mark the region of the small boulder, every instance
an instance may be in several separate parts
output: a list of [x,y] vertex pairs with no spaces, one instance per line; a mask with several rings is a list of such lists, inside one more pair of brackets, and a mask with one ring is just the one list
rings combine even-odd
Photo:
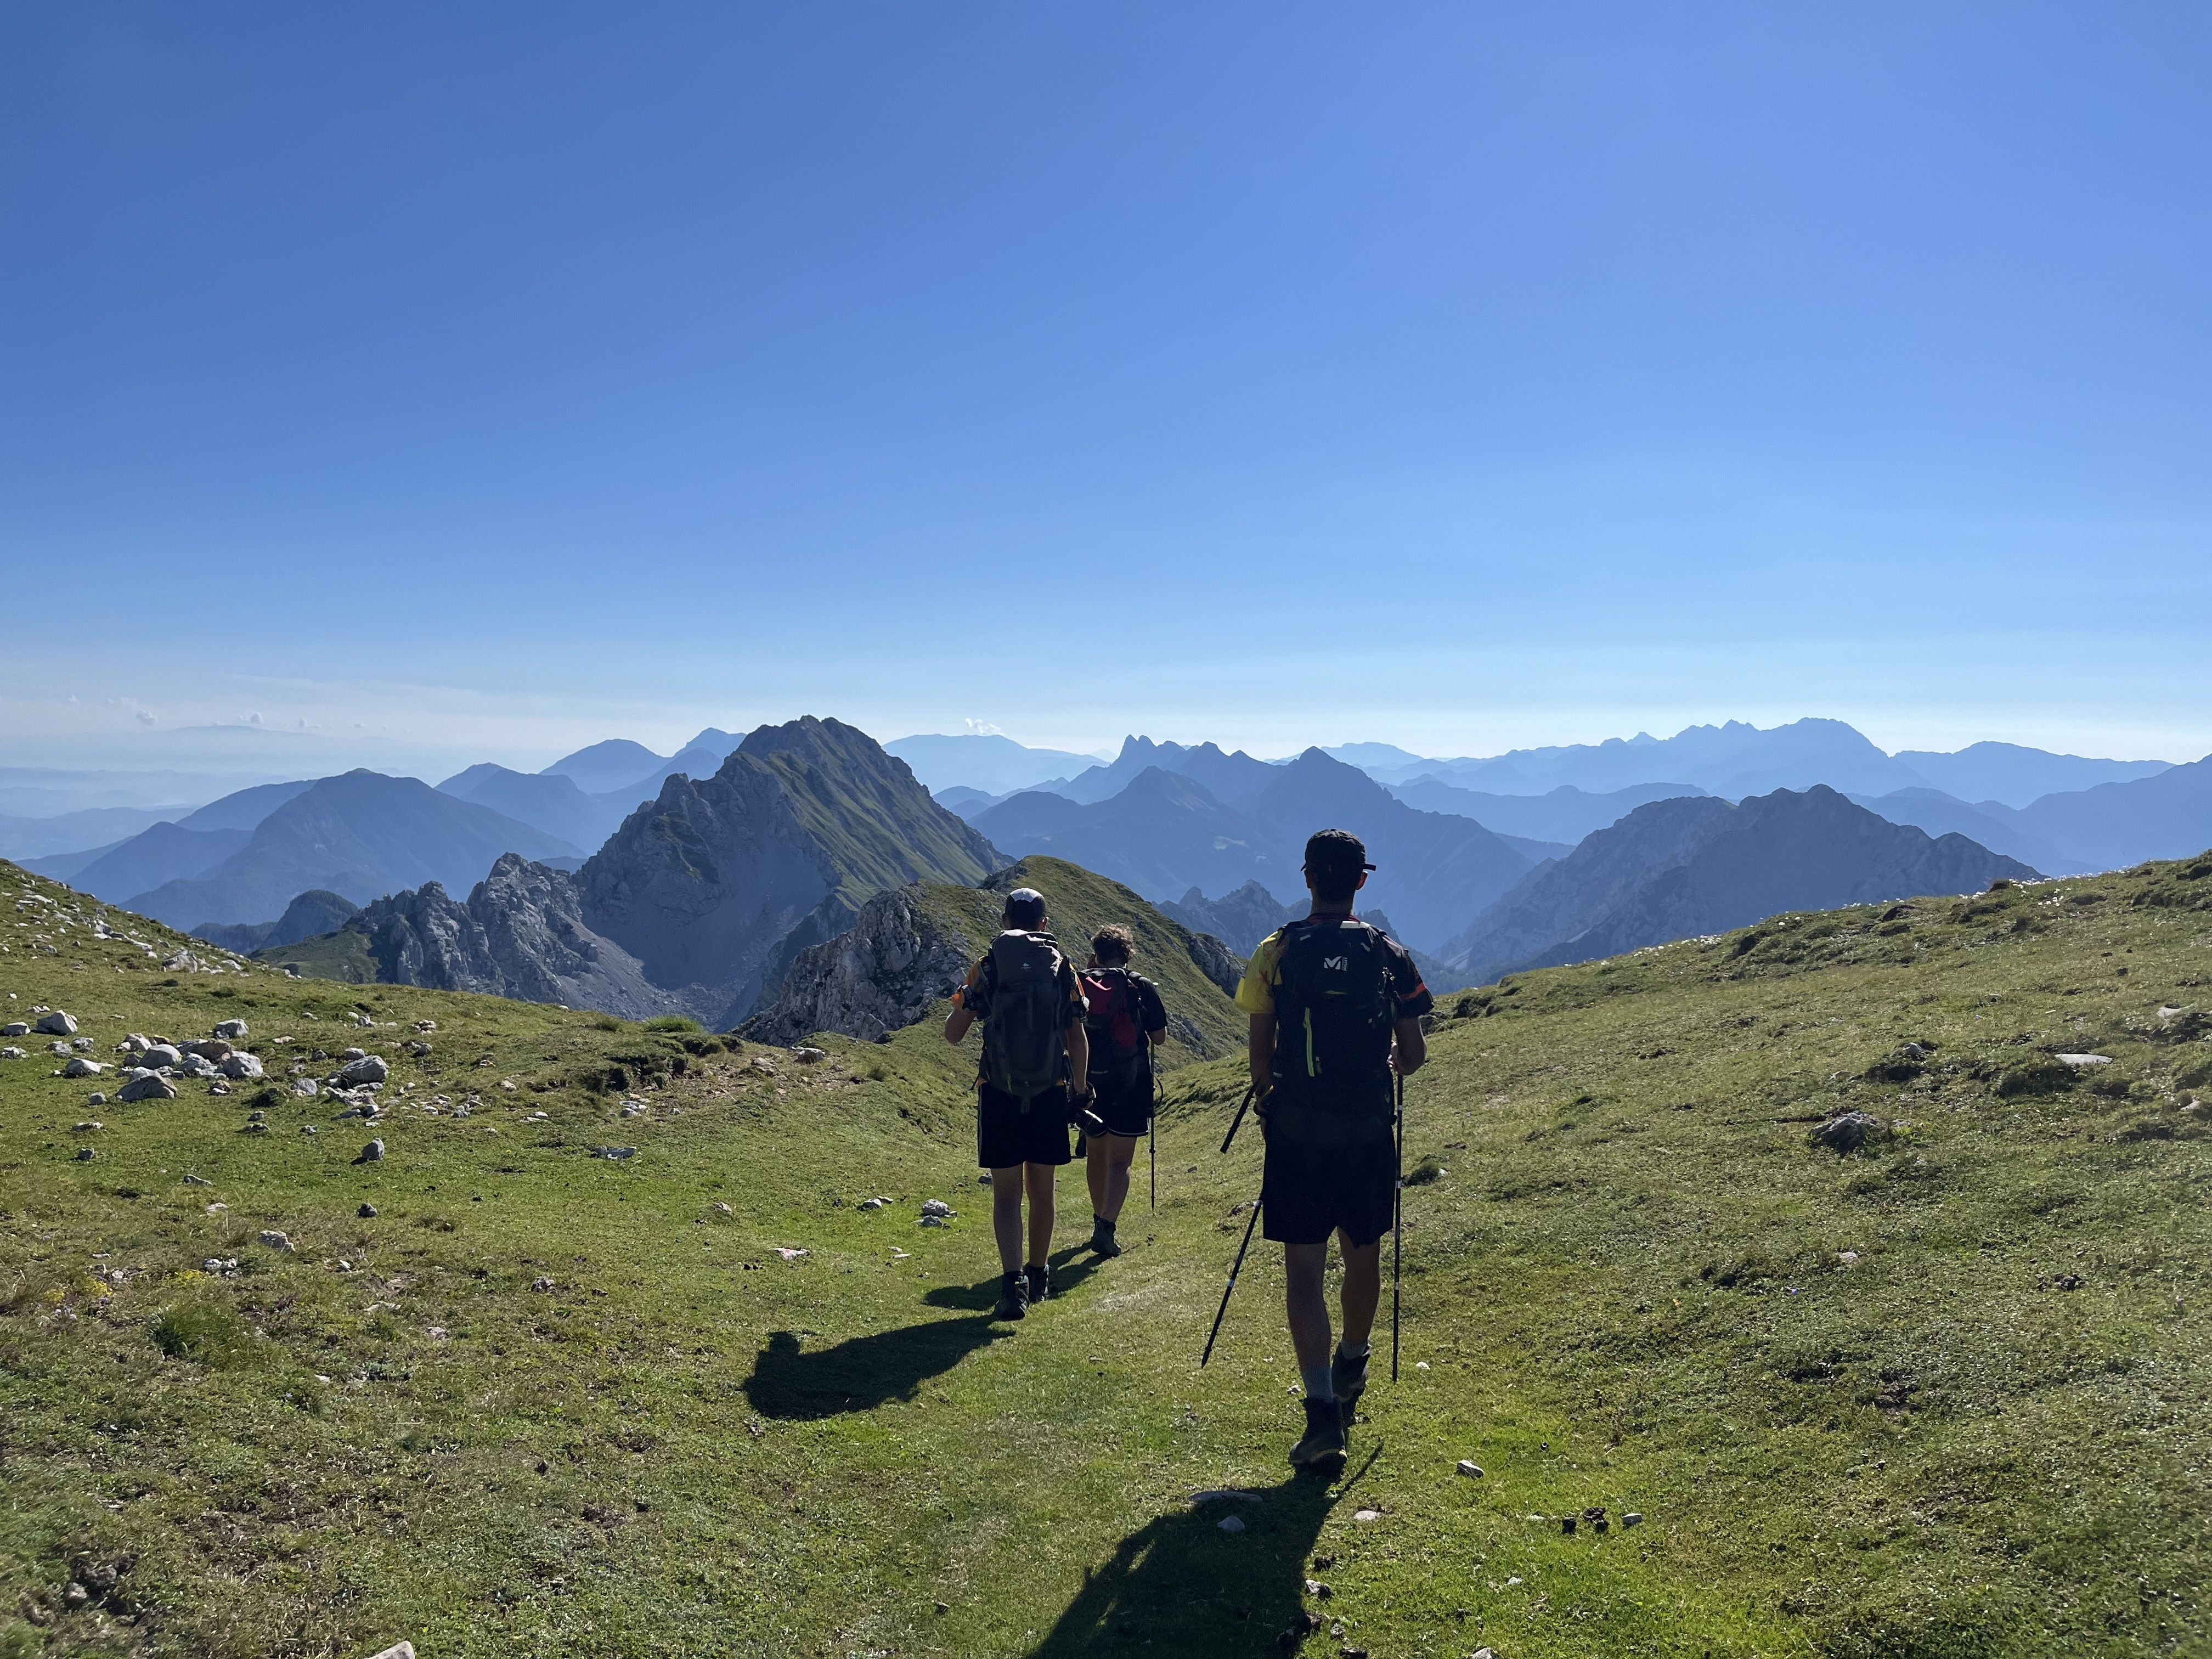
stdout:
[[555,1281],[549,1276],[541,1276],[533,1280],[531,1288],[533,1291],[550,1294],[555,1288]]
[[64,1076],[72,1078],[99,1076],[107,1067],[102,1063],[92,1060],[81,1054],[71,1059],[64,1068]]
[[36,1024],[35,1032],[66,1037],[74,1036],[78,1030],[78,1023],[74,1017],[65,1012],[57,1009],[45,1013]]
[[1217,1523],[1218,1529],[1230,1534],[1241,1533],[1246,1529],[1246,1522],[1239,1516],[1231,1513]]
[[11,1045],[4,1048],[0,1048],[0,1059],[21,1059],[26,1057],[26,1051],[19,1046]]
[[77,1161],[92,1161],[95,1156],[94,1150],[89,1146],[84,1146],[77,1149],[75,1155]]
[[861,1201],[858,1207],[863,1211],[877,1211],[885,1206],[885,1200],[878,1197],[871,1197]]
[[102,1092],[95,1091],[89,1096],[87,1103],[91,1106],[101,1106],[107,1103],[107,1097]]
[[389,1079],[389,1066],[380,1056],[364,1054],[348,1060],[337,1074],[336,1081],[340,1087],[354,1088],[370,1084],[382,1084]]
[[1850,1111],[1827,1120],[1813,1129],[1810,1138],[1815,1144],[1826,1146],[1839,1153],[1847,1153],[1856,1150],[1869,1139],[1887,1133],[1887,1127],[1880,1118],[1863,1111]]
[[416,1650],[410,1640],[403,1640],[368,1657],[370,1659],[416,1659]]
[[234,1052],[221,1060],[220,1069],[224,1076],[235,1079],[259,1079],[264,1075],[264,1069],[259,1058],[249,1053]]
[[31,1028],[27,1022],[15,1021],[0,1027],[0,1036],[11,1038],[26,1036],[31,1034]]
[[362,1164],[382,1161],[386,1152],[385,1143],[380,1138],[370,1140],[354,1161],[358,1164]]
[[129,1103],[151,1099],[171,1099],[176,1097],[177,1089],[173,1084],[156,1073],[146,1072],[133,1078],[116,1092],[115,1098],[118,1102]]
[[793,1050],[793,1057],[803,1064],[812,1064],[828,1058],[826,1052],[817,1048],[809,1047],[799,1047]]
[[1461,1476],[1474,1479],[1483,1478],[1484,1472],[1481,1468],[1471,1460],[1460,1460],[1456,1467],[1457,1472]]
[[289,1251],[294,1248],[287,1233],[279,1230],[263,1230],[258,1234],[258,1243],[264,1247],[279,1251]]
[[250,1034],[248,1024],[244,1019],[232,1018],[219,1023],[213,1027],[213,1036],[234,1041],[242,1040]]
[[357,1207],[356,1215],[362,1218],[374,1218],[380,1213],[373,1203],[364,1201]]
[[950,1204],[942,1200],[932,1199],[922,1203],[921,1212],[925,1218],[948,1218],[956,1213]]
[[98,1121],[88,1120],[79,1121],[72,1126],[72,1133],[96,1133],[104,1128],[104,1124]]
[[150,1044],[138,1054],[138,1063],[146,1069],[174,1068],[181,1063],[183,1057],[181,1052],[174,1047],[166,1043],[156,1042]]

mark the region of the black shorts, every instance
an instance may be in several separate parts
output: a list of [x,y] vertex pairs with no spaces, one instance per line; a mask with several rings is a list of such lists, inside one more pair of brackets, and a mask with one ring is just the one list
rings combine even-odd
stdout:
[[1313,1147],[1270,1135],[1266,1149],[1262,1192],[1262,1236],[1269,1241],[1296,1244],[1323,1243],[1340,1228],[1355,1247],[1370,1244],[1391,1230],[1395,1215],[1397,1165],[1394,1142],[1387,1133],[1375,1140],[1346,1146]]
[[977,1137],[979,1166],[989,1170],[1026,1164],[1056,1165],[1070,1163],[1070,1098],[1065,1085],[1030,1098],[1026,1113],[1017,1098],[984,1084],[979,1084]]
[[1134,1087],[1118,1091],[1097,1087],[1092,1103],[1112,1135],[1141,1139],[1151,1131],[1152,1093],[1148,1079]]

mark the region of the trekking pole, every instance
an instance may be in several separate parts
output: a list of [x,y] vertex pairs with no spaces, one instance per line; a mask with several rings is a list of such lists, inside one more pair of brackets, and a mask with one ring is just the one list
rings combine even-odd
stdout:
[[1221,1154],[1228,1152],[1248,1109],[1254,1102],[1256,1085],[1249,1085],[1220,1148]]
[[1399,1380],[1400,1346],[1400,1292],[1402,1256],[1402,1215],[1404,1108],[1404,1079],[1401,1073],[1395,1076],[1395,1139],[1397,1171],[1394,1200],[1394,1243],[1391,1378],[1394,1384]]
[[1157,1146],[1158,1129],[1158,1121],[1159,1100],[1156,1078],[1148,1071],[1148,1152],[1151,1176],[1151,1208],[1155,1213],[1157,1210]]
[[1251,1217],[1227,1282],[1222,1301],[1201,1358],[1201,1370],[1207,1364],[1224,1321],[1249,1243],[1259,1218],[1262,1200],[1255,1198],[1251,1208]]

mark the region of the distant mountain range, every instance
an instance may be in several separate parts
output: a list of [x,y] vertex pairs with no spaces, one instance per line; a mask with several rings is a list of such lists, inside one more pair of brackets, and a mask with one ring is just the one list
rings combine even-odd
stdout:
[[999,861],[981,836],[933,801],[906,767],[854,727],[811,718],[752,732],[711,777],[670,776],[650,805],[636,812],[572,875],[517,856],[502,857],[461,902],[436,882],[380,899],[344,925],[362,939],[380,979],[597,1007],[623,1015],[686,1012],[723,1028],[745,1017],[799,951],[843,933],[874,894],[918,881],[975,884]]
[[918,780],[942,799],[941,789],[963,786],[987,796],[999,797],[1073,775],[1094,764],[1099,757],[1067,750],[1028,748],[1003,735],[987,733],[915,735],[884,743],[885,751],[906,762]]
[[1822,785],[1804,792],[1778,791],[1735,804],[1714,797],[1674,798],[1649,804],[1586,838],[1571,854],[1533,871],[1444,947],[1443,958],[1478,983],[1508,971],[1594,959],[1681,938],[1728,931],[1784,910],[1822,908],[1921,895],[1978,891],[1999,877],[2030,880],[2037,872],[1954,834],[1932,839],[1920,830],[1893,823]]

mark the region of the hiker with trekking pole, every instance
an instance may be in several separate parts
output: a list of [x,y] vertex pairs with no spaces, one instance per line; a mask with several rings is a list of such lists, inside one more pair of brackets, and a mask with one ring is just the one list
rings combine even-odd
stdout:
[[[994,1318],[1017,1321],[1050,1294],[1049,1247],[1054,1227],[1056,1170],[1071,1160],[1068,1133],[1073,1115],[1090,1104],[1086,1007],[1075,970],[1051,936],[1044,896],[1027,887],[1014,890],[1004,902],[1000,932],[957,993],[943,1034],[957,1045],[979,1018],[985,1025],[978,1079],[977,1160],[992,1176],[994,1229],[1004,1272]],[[1027,1257],[1024,1258],[1024,1195],[1028,1200]]]
[[[1304,870],[1312,911],[1263,939],[1250,958],[1236,1000],[1249,1016],[1250,1094],[1266,1139],[1262,1187],[1244,1238],[1260,1224],[1266,1239],[1284,1245],[1288,1324],[1304,1389],[1305,1431],[1289,1454],[1295,1468],[1330,1474],[1341,1468],[1357,1402],[1366,1387],[1370,1336],[1380,1299],[1381,1237],[1397,1224],[1402,1140],[1402,1079],[1426,1060],[1421,1022],[1434,1003],[1411,956],[1400,943],[1353,916],[1354,898],[1371,870],[1362,841],[1343,830],[1323,830],[1307,842]],[[1334,1348],[1324,1281],[1329,1237],[1334,1233],[1342,1252],[1341,1339]]]
[[1155,1080],[1152,1050],[1166,1037],[1167,1014],[1157,985],[1131,969],[1135,939],[1130,928],[1117,924],[1103,927],[1092,938],[1090,963],[1079,977],[1087,1007],[1086,1030],[1092,1105],[1076,1114],[1095,1218],[1089,1249],[1102,1259],[1121,1255],[1115,1226],[1127,1198],[1137,1139],[1152,1136]]

